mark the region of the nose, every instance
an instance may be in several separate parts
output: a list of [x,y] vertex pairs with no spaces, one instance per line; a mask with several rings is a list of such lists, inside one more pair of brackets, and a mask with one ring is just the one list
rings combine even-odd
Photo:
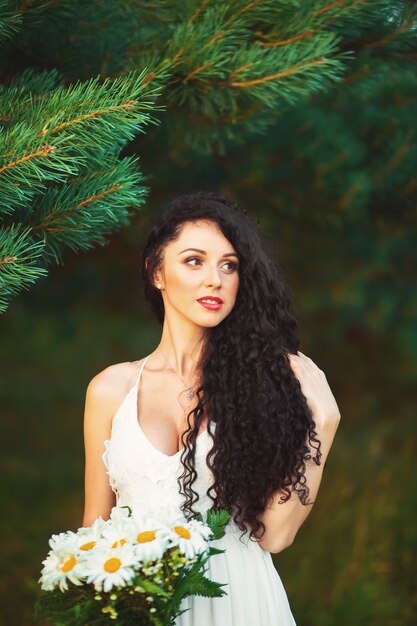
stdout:
[[217,287],[221,286],[221,275],[218,268],[217,269],[217,265],[211,267],[208,263],[207,265],[207,269],[204,282],[206,286],[212,286]]

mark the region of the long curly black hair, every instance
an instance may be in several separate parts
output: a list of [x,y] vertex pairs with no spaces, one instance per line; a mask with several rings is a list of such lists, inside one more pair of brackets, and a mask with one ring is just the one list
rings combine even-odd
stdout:
[[215,222],[239,255],[239,286],[234,308],[218,325],[209,329],[203,340],[199,367],[201,379],[197,392],[197,403],[187,416],[188,427],[182,438],[184,449],[181,456],[184,471],[179,479],[180,493],[185,496],[181,509],[187,519],[195,514],[193,506],[200,496],[191,488],[197,476],[194,465],[196,442],[203,414],[216,423],[214,434],[208,431],[214,442],[206,460],[215,480],[206,493],[213,503],[212,509],[226,508],[242,533],[249,532],[251,538],[264,533],[266,527],[258,518],[274,492],[280,490],[280,502],[288,501],[293,490],[304,505],[308,504],[309,491],[305,476],[305,461],[312,458],[311,453],[315,451],[314,461],[319,465],[321,453],[314,420],[298,380],[291,369],[288,354],[299,351],[296,321],[286,281],[247,212],[220,193],[199,191],[174,197],[154,216],[150,232],[143,251],[142,274],[145,296],[160,323],[164,322],[164,306],[160,291],[153,283],[154,272],[160,267],[164,248],[167,243],[176,239],[185,223],[202,219]]

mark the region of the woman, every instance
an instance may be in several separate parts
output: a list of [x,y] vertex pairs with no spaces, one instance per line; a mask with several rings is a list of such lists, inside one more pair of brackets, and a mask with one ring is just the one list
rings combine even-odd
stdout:
[[282,583],[270,557],[290,545],[309,512],[319,489],[323,468],[341,416],[323,372],[301,352],[287,286],[246,212],[218,193],[200,192],[175,197],[156,215],[143,254],[142,273],[146,297],[162,327],[161,341],[153,352],[141,360],[109,366],[93,378],[87,388],[84,429],[86,458],[84,527],[90,525],[100,515],[107,520],[114,504],[161,515],[168,509],[188,517],[213,507],[227,509],[232,514],[225,536],[212,544],[226,551],[209,559],[208,577],[225,584],[226,595],[220,598],[190,597],[183,600],[182,608],[189,609],[178,618],[178,626],[290,626],[295,624]]

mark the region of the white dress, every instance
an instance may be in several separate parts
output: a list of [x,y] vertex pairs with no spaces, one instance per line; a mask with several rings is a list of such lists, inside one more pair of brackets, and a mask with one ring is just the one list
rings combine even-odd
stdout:
[[[285,590],[273,563],[271,554],[245,535],[240,539],[241,532],[231,519],[221,539],[212,541],[211,545],[224,550],[224,553],[214,555],[208,559],[206,576],[217,582],[228,583],[223,588],[227,593],[219,598],[208,598],[200,596],[191,596],[183,599],[180,609],[189,609],[177,618],[175,625],[180,626],[295,626]],[[167,508],[178,514],[182,513],[180,507],[182,497],[179,493],[177,478],[182,472],[180,458],[182,450],[173,455],[167,455],[155,447],[145,435],[139,424],[137,412],[137,395],[140,378],[147,356],[141,367],[135,384],[130,390],[114,416],[110,439],[104,442],[105,450],[103,458],[111,486],[116,495],[117,506],[129,505],[135,511],[166,515]],[[196,464],[197,478],[192,488],[199,494],[199,501],[193,505],[194,510],[204,512],[213,505],[206,492],[213,480],[205,459],[213,440],[206,429],[197,438],[196,451]]]

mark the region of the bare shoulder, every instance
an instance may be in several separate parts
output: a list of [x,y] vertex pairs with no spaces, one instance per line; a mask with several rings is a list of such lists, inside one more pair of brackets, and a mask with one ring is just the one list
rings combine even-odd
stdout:
[[108,366],[95,375],[90,381],[87,387],[86,398],[86,404],[88,408],[100,413],[102,415],[112,416],[120,405],[124,398],[135,381],[139,368],[143,361],[143,359],[139,361],[118,363]]

